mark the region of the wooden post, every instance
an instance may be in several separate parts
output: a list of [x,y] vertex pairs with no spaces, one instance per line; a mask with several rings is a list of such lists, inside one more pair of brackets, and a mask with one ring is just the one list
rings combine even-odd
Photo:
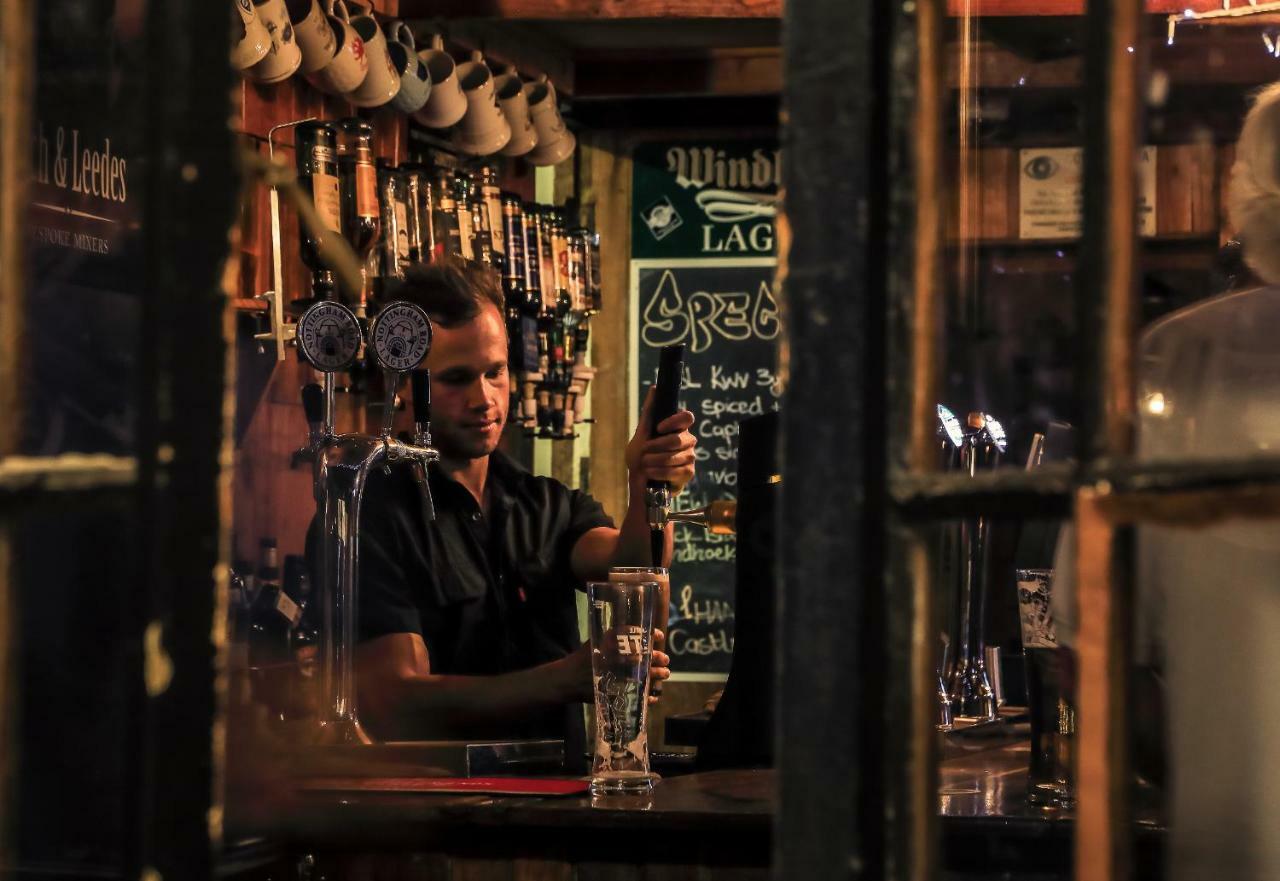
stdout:
[[[1143,0],[1089,0],[1086,16],[1084,224],[1077,292],[1078,332],[1083,351],[1077,385],[1085,404],[1081,417],[1078,452],[1083,465],[1116,463],[1132,455],[1136,417],[1134,375],[1137,261],[1136,172],[1142,104],[1140,82],[1144,54]],[[1133,590],[1128,541],[1098,516],[1094,491],[1084,490],[1077,497],[1077,526],[1079,531],[1077,745],[1077,822],[1075,872],[1079,881],[1118,881],[1128,877],[1130,864],[1129,676]]]
[[[5,62],[0,74],[0,411],[9,427],[0,434],[0,458],[15,452],[23,421],[19,379],[23,358],[24,285],[27,195],[28,191],[34,59],[34,4],[29,0],[13,0],[0,6],[0,56]],[[11,804],[14,797],[14,776],[20,766],[17,712],[18,708],[16,656],[14,646],[17,624],[8,523],[0,522],[0,745],[0,866],[14,863],[9,840],[13,827]]]
[[127,809],[137,810],[139,829],[126,843],[125,874],[130,877],[211,878],[221,841],[222,695],[215,617],[225,606],[230,517],[229,476],[231,423],[229,316],[223,275],[239,207],[233,133],[229,127],[236,76],[225,62],[230,23],[225,10],[200,0],[173,0],[147,5],[144,137],[151,151],[142,188],[145,201],[138,395],[138,582],[126,614],[141,641],[143,676],[130,696],[136,716]]
[[886,572],[887,442],[883,419],[888,407],[885,334],[889,264],[890,99],[900,77],[891,75],[892,15],[889,5],[838,0],[795,0],[786,4],[784,34],[784,206],[791,237],[778,256],[789,378],[782,410],[783,485],[779,521],[778,688],[786,697],[786,712],[779,713],[776,747],[779,786],[773,870],[778,881],[805,878],[888,879],[903,819],[892,815],[904,802],[900,776],[892,769],[909,722],[886,710],[901,700],[910,668],[910,645],[889,632]]
[[628,361],[630,333],[630,286],[629,282],[630,236],[629,226],[632,166],[631,157],[617,138],[597,134],[580,139],[582,177],[581,199],[595,206],[596,227],[600,235],[604,310],[592,324],[592,362],[598,372],[592,382],[592,411],[596,422],[591,427],[590,452],[590,491],[612,517],[620,521],[627,508],[627,480],[620,455],[630,436]]

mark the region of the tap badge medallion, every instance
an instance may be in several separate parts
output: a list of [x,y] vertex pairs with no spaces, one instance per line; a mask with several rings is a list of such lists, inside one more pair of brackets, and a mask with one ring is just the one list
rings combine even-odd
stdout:
[[429,352],[431,341],[431,327],[426,311],[413,303],[398,301],[385,306],[374,320],[370,333],[372,346],[378,362],[387,370],[403,373],[417,368]]
[[350,366],[357,356],[361,341],[361,330],[358,319],[350,309],[341,303],[330,301],[321,301],[308,308],[297,321],[296,338],[304,356],[311,365],[322,372],[337,372]]

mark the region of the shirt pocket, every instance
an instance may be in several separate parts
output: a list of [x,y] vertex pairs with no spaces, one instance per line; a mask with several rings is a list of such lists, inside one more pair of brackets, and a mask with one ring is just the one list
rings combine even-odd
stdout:
[[484,572],[477,566],[450,566],[434,573],[428,592],[437,607],[444,608],[467,603],[482,601],[487,592],[487,581]]

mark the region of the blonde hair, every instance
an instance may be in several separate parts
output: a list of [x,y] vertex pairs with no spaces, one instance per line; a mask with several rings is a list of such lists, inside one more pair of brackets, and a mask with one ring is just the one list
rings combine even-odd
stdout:
[[1258,92],[1244,122],[1238,143],[1229,189],[1228,208],[1231,221],[1244,245],[1244,257],[1247,264],[1267,283],[1280,283],[1280,83],[1274,83]]

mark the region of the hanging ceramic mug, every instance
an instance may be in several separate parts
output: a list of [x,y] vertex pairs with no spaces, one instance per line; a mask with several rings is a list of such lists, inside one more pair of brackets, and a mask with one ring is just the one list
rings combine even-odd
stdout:
[[368,60],[362,40],[350,23],[350,16],[344,0],[332,0],[331,11],[327,18],[335,37],[336,48],[333,58],[309,78],[320,89],[331,94],[341,95],[352,91],[361,85],[368,72]]
[[467,111],[454,133],[453,142],[462,151],[478,156],[492,155],[502,149],[511,138],[511,129],[497,102],[493,74],[484,61],[481,51],[474,51],[470,60],[458,66],[457,77],[467,101]]
[[418,56],[426,67],[432,84],[428,99],[421,109],[414,114],[414,119],[429,128],[447,128],[458,122],[467,111],[467,102],[458,81],[457,67],[453,59],[443,48],[443,37],[436,33],[432,38],[431,48],[419,51]]
[[538,81],[526,84],[524,88],[533,121],[538,137],[538,145],[526,156],[533,165],[544,166],[555,165],[571,155],[576,146],[576,137],[567,128],[559,111],[556,94],[553,86],[543,74]]
[[387,50],[387,40],[375,18],[370,14],[351,18],[351,25],[363,42],[368,65],[368,74],[360,86],[347,95],[352,104],[366,108],[380,106],[387,103],[399,93],[401,78],[392,63]]
[[400,90],[390,103],[396,110],[408,114],[418,111],[428,99],[432,85],[426,65],[418,56],[410,28],[403,21],[393,20],[385,23],[384,30],[387,40],[388,54],[394,67],[400,76]]
[[337,38],[328,20],[326,10],[319,0],[286,0],[286,5],[294,32],[294,36],[301,53],[300,72],[305,75],[314,73],[329,64],[337,51]]
[[247,71],[247,75],[256,80],[266,83],[276,83],[288,78],[299,68],[301,61],[301,52],[294,37],[294,32],[284,0],[254,0],[255,9],[270,35],[271,47],[266,56]]
[[231,53],[231,63],[236,69],[244,70],[261,61],[271,49],[271,39],[266,27],[257,15],[251,0],[232,0],[232,9],[233,43]]
[[514,69],[509,67],[499,74],[495,69],[495,94],[503,114],[507,121],[512,133],[509,141],[500,151],[503,156],[522,156],[534,148],[538,142],[538,135],[531,118],[528,101],[520,76]]

